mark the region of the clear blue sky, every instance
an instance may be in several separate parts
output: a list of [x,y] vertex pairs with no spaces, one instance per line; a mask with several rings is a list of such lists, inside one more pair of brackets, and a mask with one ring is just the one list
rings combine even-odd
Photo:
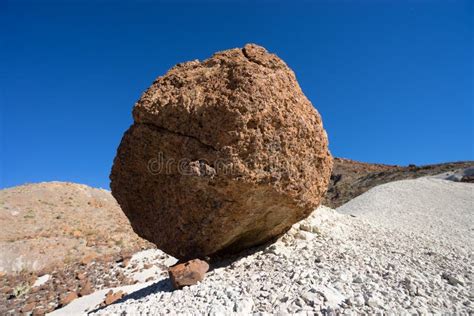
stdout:
[[0,188],[31,182],[62,180],[109,188],[108,176],[116,150],[123,133],[132,122],[131,110],[134,103],[153,80],[178,62],[209,57],[215,51],[242,46],[248,42],[258,43],[283,58],[295,72],[303,90],[320,112],[329,135],[331,152],[336,156],[371,162],[394,164],[421,164],[474,159],[473,136],[473,75],[474,1],[394,1],[262,2],[258,4],[247,2],[160,3],[152,1],[116,4],[111,1],[41,1],[33,2],[0,0],[1,111]]

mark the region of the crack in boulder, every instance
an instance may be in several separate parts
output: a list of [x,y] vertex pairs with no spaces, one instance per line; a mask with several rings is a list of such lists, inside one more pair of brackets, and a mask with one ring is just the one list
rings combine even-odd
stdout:
[[146,126],[151,129],[156,131],[163,132],[175,135],[192,139],[196,141],[204,147],[214,151],[219,151],[217,148],[212,145],[206,143],[194,136],[190,135],[171,130],[162,126],[158,126],[150,123],[135,123],[135,125],[142,125]]

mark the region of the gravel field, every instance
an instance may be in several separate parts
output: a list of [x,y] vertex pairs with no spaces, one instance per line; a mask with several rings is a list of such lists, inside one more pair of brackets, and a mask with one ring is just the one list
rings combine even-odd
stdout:
[[367,220],[372,224],[389,229],[393,228],[408,234],[422,234],[435,240],[446,243],[446,246],[457,245],[469,252],[473,250],[474,230],[474,184],[456,182],[439,179],[435,177],[427,177],[411,180],[397,181],[375,187],[364,194],[353,199],[337,209],[340,213],[353,215]]
[[[375,188],[339,209],[343,212],[356,215],[343,214],[326,207],[320,207],[307,219],[297,224],[286,234],[273,244],[258,248],[236,259],[218,262],[202,283],[173,292],[166,278],[147,284],[115,304],[91,313],[95,315],[189,314],[196,315],[298,314],[302,315],[325,314],[373,314],[379,312],[394,314],[449,314],[472,315],[474,308],[472,280],[473,272],[472,204],[474,198],[471,184],[427,178],[389,183]],[[84,297],[65,307],[69,310],[58,311],[57,315],[76,313],[84,310]],[[392,211],[398,215],[383,220]],[[153,254],[161,259],[166,256]],[[96,307],[88,306],[89,311]],[[168,258],[168,265],[173,262]]]

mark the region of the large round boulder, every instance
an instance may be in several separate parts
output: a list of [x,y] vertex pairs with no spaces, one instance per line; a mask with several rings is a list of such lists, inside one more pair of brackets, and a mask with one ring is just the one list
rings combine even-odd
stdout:
[[263,243],[284,233],[296,222],[308,216],[320,203],[327,189],[332,167],[332,158],[328,150],[328,140],[319,114],[303,93],[291,69],[277,56],[256,45],[248,44],[242,49],[232,49],[216,53],[210,58],[201,62],[197,60],[176,65],[163,76],[156,79],[135,105],[133,111],[134,123],[124,135],[118,150],[110,176],[112,192],[130,221],[137,234],[154,243],[162,250],[180,259],[187,259],[237,251]]

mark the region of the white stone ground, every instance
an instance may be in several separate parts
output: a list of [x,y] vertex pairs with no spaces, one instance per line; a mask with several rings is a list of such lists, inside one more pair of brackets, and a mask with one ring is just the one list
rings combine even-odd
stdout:
[[451,245],[455,244],[467,251],[472,250],[474,235],[474,184],[470,184],[439,179],[440,176],[397,181],[375,187],[364,194],[353,199],[337,209],[340,213],[353,215],[367,220],[372,224],[388,228],[395,228],[408,234],[414,233],[428,236],[432,239]]
[[282,314],[373,314],[379,312],[391,314],[403,314],[452,313],[469,315],[474,313],[474,293],[472,284],[474,260],[473,215],[474,185],[435,179],[420,179],[395,182],[377,187],[341,207],[342,214],[325,207],[317,209],[310,218],[298,224],[275,243],[210,272],[201,284],[172,292],[166,279],[135,292],[120,302],[97,311],[99,315],[209,314],[213,315]]

